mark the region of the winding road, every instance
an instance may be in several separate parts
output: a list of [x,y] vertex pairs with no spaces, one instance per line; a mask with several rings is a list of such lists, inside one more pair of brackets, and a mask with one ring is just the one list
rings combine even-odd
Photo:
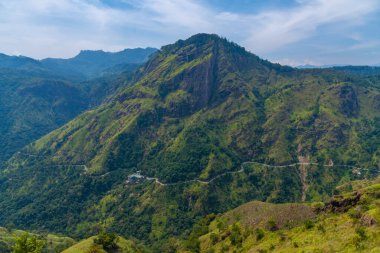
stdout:
[[[254,161],[246,161],[241,164],[239,170],[235,171],[228,171],[215,176],[208,180],[204,180],[197,178],[183,181],[179,181],[170,183],[166,182],[162,182],[159,178],[155,177],[150,177],[143,175],[139,173],[135,173],[128,176],[127,183],[134,178],[139,179],[143,179],[149,181],[153,181],[157,184],[161,186],[172,186],[181,184],[185,184],[197,182],[203,184],[209,184],[222,177],[229,174],[236,174],[241,173],[245,171],[245,165],[250,164],[254,164],[270,168],[284,168],[302,166],[306,166],[313,165],[327,167],[338,167],[357,168],[361,168],[357,166],[347,165],[337,164],[339,165],[328,164],[324,164],[308,162],[301,162],[283,165],[274,165],[262,163]],[[84,174],[88,174],[89,168],[84,164],[58,164],[50,166],[62,167],[69,166],[79,167],[83,167],[84,171]],[[31,157],[47,157],[49,156],[38,155],[20,152],[17,152],[17,154]],[[306,177],[301,175],[303,173],[299,173],[300,180],[305,182],[302,182],[304,186],[306,184]],[[305,197],[305,191],[307,190],[307,186],[303,190],[303,200]],[[102,177],[110,173],[108,172],[100,176]]]

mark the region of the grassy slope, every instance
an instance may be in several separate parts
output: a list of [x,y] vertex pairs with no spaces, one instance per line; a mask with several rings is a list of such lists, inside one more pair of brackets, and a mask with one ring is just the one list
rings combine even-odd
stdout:
[[[289,212],[288,216],[282,216],[286,208],[277,205],[271,206],[267,204],[254,202],[246,204],[214,220],[210,225],[210,232],[200,237],[201,252],[359,252],[380,252],[380,230],[378,222],[380,221],[380,204],[379,200],[380,192],[380,184],[373,182],[363,188],[357,186],[354,193],[344,193],[334,198],[340,201],[344,199],[351,199],[359,192],[362,196],[357,204],[347,204],[347,210],[332,211],[328,204],[326,209],[313,218],[308,215],[302,215],[294,219],[294,212]],[[279,226],[272,232],[268,226],[268,216]],[[284,219],[294,220],[301,224],[306,221],[304,225],[290,224],[283,226]],[[262,238],[258,237],[256,229],[264,228]],[[262,214],[264,217],[263,222],[253,223],[246,221],[259,220]],[[227,221],[227,225],[221,227],[219,224]],[[303,212],[311,207],[304,206]],[[235,216],[238,214],[231,223],[231,216]],[[234,241],[233,236],[240,239]],[[276,209],[282,210],[277,213]]]

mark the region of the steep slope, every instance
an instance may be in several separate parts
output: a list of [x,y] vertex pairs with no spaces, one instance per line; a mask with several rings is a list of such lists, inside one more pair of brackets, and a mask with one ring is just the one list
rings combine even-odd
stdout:
[[373,176],[379,170],[379,145],[378,132],[380,128],[378,101],[380,94],[379,82],[371,82],[330,70],[298,70],[270,63],[215,35],[201,34],[162,48],[137,73],[133,80],[134,85],[123,88],[98,108],[86,112],[64,126],[30,145],[12,158],[4,168],[1,176],[0,223],[13,222],[20,227],[43,227],[55,231],[72,233],[79,236],[88,235],[99,226],[111,227],[126,236],[134,236],[160,248],[160,241],[174,235],[183,235],[189,232],[191,225],[202,216],[214,212],[223,212],[253,199],[275,202],[289,202],[327,199],[340,181]]

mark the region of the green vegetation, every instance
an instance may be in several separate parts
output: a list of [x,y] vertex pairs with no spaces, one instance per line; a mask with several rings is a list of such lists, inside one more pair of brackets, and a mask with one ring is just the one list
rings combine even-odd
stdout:
[[[120,80],[115,93],[97,108],[87,111],[63,126],[24,148],[20,154],[12,157],[3,168],[0,175],[0,224],[12,223],[17,227],[32,229],[44,228],[57,233],[68,234],[76,238],[86,238],[95,234],[101,228],[109,229],[125,237],[141,241],[155,252],[172,251],[178,246],[190,251],[206,249],[208,241],[216,242],[221,252],[258,242],[257,251],[276,249],[277,241],[283,240],[286,247],[303,248],[305,242],[295,235],[318,234],[330,231],[330,225],[315,221],[311,205],[295,204],[276,205],[272,203],[327,202],[337,186],[355,179],[374,178],[379,171],[380,81],[374,76],[363,78],[328,69],[314,70],[298,70],[265,61],[234,44],[215,35],[200,34],[161,49],[131,78],[124,83]],[[237,213],[225,221],[214,217],[211,213],[223,213],[253,200],[271,203],[254,202],[258,209],[253,209],[261,226],[251,230],[246,228],[246,215]],[[368,231],[356,233],[358,245],[374,237]],[[142,174],[159,180],[129,180],[129,176],[138,171]],[[290,240],[280,234],[283,228],[297,226],[289,230],[294,239]],[[344,214],[330,217],[337,225],[344,224]],[[86,250],[100,250],[92,242],[84,241]],[[254,161],[272,165],[291,165],[279,167],[247,162]],[[209,235],[209,225],[215,233]]]
[[113,233],[102,232],[97,235],[98,236],[94,239],[94,243],[102,246],[103,249],[107,251],[108,250],[116,250],[118,246],[117,245],[118,237]]
[[[127,82],[131,75],[139,65],[146,61],[149,55],[156,50],[148,47],[147,49],[128,49],[118,53],[109,53],[97,51],[84,51],[76,57],[69,59],[47,59],[39,61],[24,57],[0,55],[0,116],[2,120],[0,127],[0,166],[22,147],[63,125],[88,108],[98,105],[101,101]],[[86,80],[90,77],[98,78],[91,80]],[[123,67],[115,65],[123,63]]]
[[117,253],[138,253],[145,252],[145,249],[142,247],[137,245],[133,242],[129,240],[125,240],[125,239],[121,237],[115,237],[116,247],[112,249],[105,249],[99,244],[95,243],[97,237],[95,236],[84,240],[70,247],[63,251],[61,252],[64,253],[110,253],[108,252]]
[[[359,189],[352,193],[346,192],[336,196],[322,207],[318,204],[314,206],[315,217],[309,220],[308,216],[286,217],[288,221],[292,219],[293,223],[287,223],[275,231],[265,228],[262,221],[257,222],[256,212],[268,212],[259,202],[250,203],[218,217],[209,225],[209,232],[199,237],[199,252],[378,252],[380,248],[380,231],[378,222],[380,218],[379,198],[380,190],[380,184],[373,182],[371,186]],[[231,220],[231,213],[245,213],[239,221]],[[217,225],[228,220],[227,226],[221,227]],[[258,211],[252,213],[247,210],[247,206]],[[282,213],[274,219],[283,220]],[[240,237],[238,243],[235,242],[237,233]],[[356,201],[352,201],[354,196],[360,196]],[[278,209],[278,205],[268,207]],[[312,207],[309,205],[303,205],[307,209]],[[277,215],[274,210],[272,214]],[[251,224],[246,222],[252,220]]]
[[54,234],[33,233],[29,233],[25,231],[13,229],[7,229],[0,227],[0,252],[4,253],[19,252],[23,253],[27,252],[58,253],[74,244],[75,242],[74,240],[68,237],[53,235]]
[[23,235],[16,237],[15,242],[12,253],[41,253],[44,245],[44,241],[37,239],[37,236],[28,234],[29,233],[24,233]]

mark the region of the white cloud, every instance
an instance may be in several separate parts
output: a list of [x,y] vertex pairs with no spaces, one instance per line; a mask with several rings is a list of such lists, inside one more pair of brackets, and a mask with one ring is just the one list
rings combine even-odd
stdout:
[[244,43],[250,45],[257,51],[263,53],[275,50],[287,45],[309,37],[321,26],[329,24],[339,23],[339,27],[344,33],[347,26],[362,23],[365,16],[379,8],[379,2],[375,0],[314,0],[310,1],[299,1],[300,5],[294,8],[280,11],[271,11],[262,13],[252,17],[252,22],[250,35]]
[[365,42],[360,42],[355,44],[350,47],[349,46],[349,50],[356,50],[365,49],[376,48],[380,46],[380,41],[367,41]]
[[300,60],[287,58],[281,58],[283,59],[278,59],[272,60],[272,62],[282,64],[280,65],[294,66],[292,67],[303,66],[303,65],[305,66],[310,65],[315,66],[319,66],[324,65],[319,62],[314,60],[308,59],[304,59]]
[[234,40],[259,55],[265,55],[315,35],[320,28],[326,25],[339,24],[340,29],[362,24],[368,14],[379,9],[380,2],[376,0],[298,0],[295,7],[277,10],[273,9],[254,14],[245,14],[223,10],[218,10],[200,0],[118,0],[132,6],[128,8],[118,8],[104,4],[105,0],[20,0],[14,1],[0,0],[0,52],[11,54],[19,53],[39,58],[51,56],[58,57],[66,57],[75,55],[80,49],[92,49],[119,50],[126,47],[147,46],[159,46],[181,38],[185,38],[199,32],[216,33]]
[[206,30],[210,31],[213,27],[212,22],[214,21],[209,17],[213,15],[209,9],[205,8],[193,1],[185,0],[146,0],[141,2],[143,8],[148,10],[152,12],[151,21],[156,22],[160,24],[164,27],[167,26],[171,28],[183,29],[187,29],[194,32],[198,32],[201,30]]
[[95,49],[120,50],[128,46],[128,39],[123,38],[126,34],[116,34],[115,28],[122,27],[135,27],[144,28],[144,17],[139,16],[137,12],[133,11],[121,10],[105,6],[96,1],[74,0],[28,0],[10,1],[0,0],[0,32],[2,35],[0,38],[0,52],[5,52],[9,54],[21,54],[39,58],[48,57],[67,57],[75,55],[82,49]]

